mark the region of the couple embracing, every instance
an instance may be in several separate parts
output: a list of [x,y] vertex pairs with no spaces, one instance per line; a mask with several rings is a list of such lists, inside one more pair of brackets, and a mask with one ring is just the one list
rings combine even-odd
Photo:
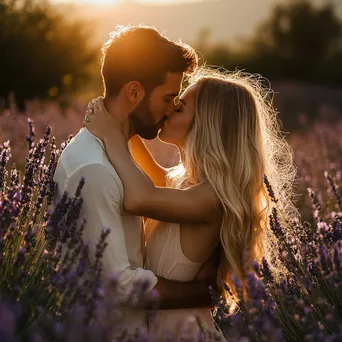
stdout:
[[[62,152],[53,180],[58,184],[57,200],[66,192],[73,196],[81,178],[85,178],[82,215],[88,220],[82,238],[95,246],[102,227],[111,228],[103,258],[103,283],[117,273],[122,301],[128,296],[134,284],[139,281],[148,283],[148,291],[157,290],[160,298],[160,309],[153,319],[147,320],[144,310],[128,310],[125,319],[129,333],[140,327],[147,327],[151,332],[161,328],[174,333],[189,316],[197,317],[206,331],[217,332],[210,311],[211,303],[208,288],[211,284],[220,293],[223,281],[230,283],[233,275],[243,280],[247,261],[258,260],[268,253],[269,244],[267,230],[270,201],[264,182],[265,174],[276,189],[290,188],[293,173],[292,154],[281,134],[274,110],[267,100],[256,78],[238,73],[219,72],[198,67],[198,57],[194,49],[184,43],[172,41],[150,26],[119,26],[111,34],[111,38],[103,45],[101,70],[105,93],[89,103],[83,127]],[[158,137],[163,142],[176,145],[179,151],[179,165],[166,170],[156,162],[141,138],[152,139]]]

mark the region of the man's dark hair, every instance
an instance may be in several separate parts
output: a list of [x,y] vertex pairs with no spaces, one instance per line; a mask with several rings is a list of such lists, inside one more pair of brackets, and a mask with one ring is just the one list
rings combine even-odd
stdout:
[[186,74],[190,74],[197,68],[198,62],[198,58],[194,49],[188,45],[179,41],[174,42],[165,37],[154,28],[149,26],[116,26],[115,30],[110,33],[110,39],[103,45],[102,52],[102,59],[101,74],[103,79],[104,89],[104,96],[113,97],[117,95],[125,83],[132,81],[139,81],[147,91],[151,91],[156,87],[164,82],[165,78],[167,72],[182,72]]

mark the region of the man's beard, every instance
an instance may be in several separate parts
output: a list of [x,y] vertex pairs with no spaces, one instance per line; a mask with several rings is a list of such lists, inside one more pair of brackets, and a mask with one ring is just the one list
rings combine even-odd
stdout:
[[149,140],[156,138],[159,130],[168,117],[165,115],[159,122],[155,123],[151,112],[149,108],[148,98],[145,98],[129,115],[129,119],[130,125],[135,132],[137,134],[143,138]]

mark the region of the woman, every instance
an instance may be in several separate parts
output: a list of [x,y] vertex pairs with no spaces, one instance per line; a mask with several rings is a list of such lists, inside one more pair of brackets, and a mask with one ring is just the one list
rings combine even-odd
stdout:
[[[286,211],[294,174],[291,150],[280,134],[276,113],[266,100],[266,95],[255,78],[237,73],[227,74],[201,69],[189,81],[190,85],[182,95],[176,108],[159,132],[159,140],[178,146],[181,162],[178,166],[168,171],[160,167],[151,156],[139,138],[134,138],[132,142],[133,154],[149,177],[137,167],[130,153],[124,136],[119,130],[113,135],[114,118],[106,112],[103,102],[99,101],[94,109],[96,115],[91,117],[91,123],[86,124],[87,128],[104,142],[108,156],[124,185],[124,207],[128,212],[157,220],[153,223],[147,224],[146,267],[159,276],[178,281],[190,281],[219,244],[222,248],[221,261],[218,273],[218,287],[222,279],[230,283],[233,273],[242,280],[251,260],[260,261],[261,257],[269,253],[270,237],[265,233],[269,213],[270,199],[262,179],[267,175]],[[191,310],[173,310],[161,311],[157,314],[156,322],[173,331],[182,320],[190,314],[198,316],[206,329],[215,330],[208,308]]]

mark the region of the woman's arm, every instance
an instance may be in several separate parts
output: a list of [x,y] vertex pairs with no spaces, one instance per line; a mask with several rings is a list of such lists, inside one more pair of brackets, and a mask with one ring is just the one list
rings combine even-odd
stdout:
[[137,135],[130,139],[131,145],[131,152],[133,157],[135,161],[138,165],[152,180],[155,185],[161,187],[165,186],[165,179],[167,170],[157,163],[143,141],[138,135]]
[[161,221],[182,223],[189,222],[189,223],[212,222],[218,213],[218,204],[217,198],[211,188],[203,183],[184,190],[161,187],[156,187],[151,180],[142,170],[138,168],[129,152],[129,150],[123,134],[118,133],[105,136],[103,140],[106,147],[108,157],[123,183],[124,189],[124,206],[126,210],[136,215],[148,217]]
[[118,174],[124,186],[124,206],[126,210],[136,215],[152,218],[156,220],[181,223],[185,222],[194,223],[198,223],[202,222],[209,223],[216,221],[220,206],[218,199],[212,188],[205,184],[200,184],[184,190],[161,187],[156,187],[151,180],[136,164],[129,151],[126,137],[121,129],[117,119],[110,114],[104,106],[103,101],[98,99],[90,110],[94,115],[89,114],[88,119],[84,121],[84,125],[96,136],[104,142],[109,160]]

